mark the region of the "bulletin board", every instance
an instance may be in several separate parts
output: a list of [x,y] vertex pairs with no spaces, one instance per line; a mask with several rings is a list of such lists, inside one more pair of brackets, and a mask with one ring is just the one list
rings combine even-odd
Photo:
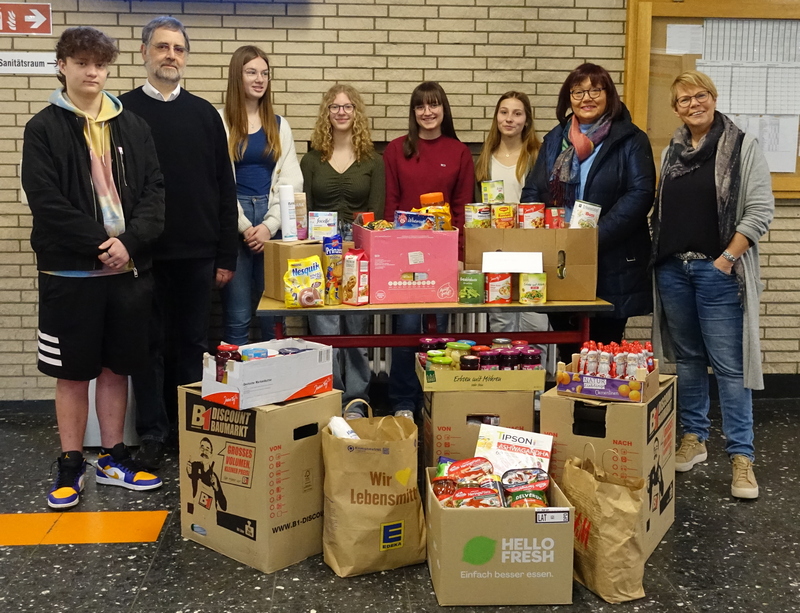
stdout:
[[[735,0],[628,0],[625,71],[625,101],[632,115],[634,123],[647,133],[653,146],[655,158],[659,159],[662,151],[669,143],[672,133],[682,123],[670,106],[670,86],[675,77],[683,71],[696,68],[697,62],[702,59],[702,54],[684,53],[667,53],[667,30],[672,24],[691,25],[703,25],[706,19],[771,20],[800,20],[800,0]],[[793,172],[772,172],[773,191],[776,198],[800,198],[800,155]],[[794,156],[799,153],[795,147]]]

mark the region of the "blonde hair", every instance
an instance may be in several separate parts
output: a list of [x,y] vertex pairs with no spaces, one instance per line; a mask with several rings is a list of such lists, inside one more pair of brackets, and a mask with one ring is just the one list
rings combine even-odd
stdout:
[[671,104],[674,110],[677,106],[678,93],[677,91],[679,86],[688,87],[697,87],[708,91],[716,102],[718,95],[717,90],[711,78],[707,75],[701,72],[694,70],[689,70],[679,75],[673,82],[670,88],[671,98]]
[[320,152],[322,162],[328,161],[333,153],[333,142],[329,106],[340,92],[345,94],[354,106],[352,133],[351,139],[357,162],[360,162],[370,156],[374,150],[373,144],[365,110],[365,105],[361,96],[355,88],[347,84],[335,84],[323,95],[311,141],[312,148]]
[[526,120],[521,134],[522,146],[516,167],[516,177],[521,183],[525,176],[533,166],[538,155],[541,144],[534,130],[531,104],[529,98],[524,92],[510,91],[502,95],[496,105],[490,130],[485,140],[480,154],[476,163],[476,180],[479,182],[491,179],[491,161],[493,153],[499,148],[501,137],[497,121],[497,115],[502,102],[511,98],[519,100],[523,105],[526,116]]
[[[244,80],[244,66],[251,61],[260,57],[271,67],[266,53],[258,47],[251,45],[245,45],[235,50],[229,64],[227,91],[224,109],[225,117],[229,127],[228,151],[232,160],[240,161],[247,147],[248,139],[248,120],[245,105]],[[264,94],[258,101],[259,116],[266,136],[266,145],[262,155],[266,157],[270,154],[275,162],[280,158],[281,149],[279,125],[273,109],[271,85],[273,79],[271,74]]]

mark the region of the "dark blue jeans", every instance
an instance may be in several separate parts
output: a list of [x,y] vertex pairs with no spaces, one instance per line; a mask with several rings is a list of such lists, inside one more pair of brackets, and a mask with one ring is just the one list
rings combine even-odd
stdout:
[[656,279],[669,333],[675,346],[677,365],[679,414],[684,433],[696,434],[701,441],[708,439],[710,423],[708,416],[710,402],[707,366],[711,365],[717,381],[727,453],[731,456],[742,455],[754,460],[752,400],[752,391],[743,386],[743,310],[736,278],[717,269],[711,260],[694,260],[684,261],[671,257],[656,268]]
[[[416,374],[414,361],[415,359],[416,347],[394,347],[392,351],[392,360],[389,378],[388,396],[393,411],[402,410],[410,410],[417,414],[422,404],[422,389]],[[393,333],[398,334],[417,334],[422,335],[422,315],[397,315],[393,317]],[[447,321],[447,315],[439,315],[437,319],[437,329],[441,332],[446,331]]]

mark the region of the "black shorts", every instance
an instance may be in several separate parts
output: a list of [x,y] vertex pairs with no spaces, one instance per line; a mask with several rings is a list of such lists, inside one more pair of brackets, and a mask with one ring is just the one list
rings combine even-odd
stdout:
[[44,374],[58,378],[79,381],[87,381],[96,378],[105,366],[118,375],[129,375],[141,372],[147,368],[149,358],[148,337],[153,285],[151,272],[145,270],[136,278],[132,272],[100,277],[62,277],[39,272],[39,295],[38,368]]

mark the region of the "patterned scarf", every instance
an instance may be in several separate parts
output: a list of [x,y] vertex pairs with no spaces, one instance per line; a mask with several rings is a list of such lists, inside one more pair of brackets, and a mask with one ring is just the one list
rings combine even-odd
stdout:
[[661,172],[661,178],[655,201],[653,254],[657,255],[658,229],[661,217],[661,201],[665,179],[674,179],[697,169],[712,156],[716,154],[714,171],[717,200],[718,224],[721,249],[726,249],[735,232],[737,199],[740,187],[740,159],[744,133],[725,115],[715,111],[714,121],[709,131],[699,142],[697,148],[692,147],[691,133],[686,125],[679,127],[673,135]]
[[580,163],[589,158],[597,146],[608,136],[612,123],[609,115],[605,115],[584,134],[581,129],[577,118],[573,114],[571,120],[566,123],[562,137],[561,152],[556,159],[550,175],[549,183],[555,206],[572,207],[577,196],[580,185]]

